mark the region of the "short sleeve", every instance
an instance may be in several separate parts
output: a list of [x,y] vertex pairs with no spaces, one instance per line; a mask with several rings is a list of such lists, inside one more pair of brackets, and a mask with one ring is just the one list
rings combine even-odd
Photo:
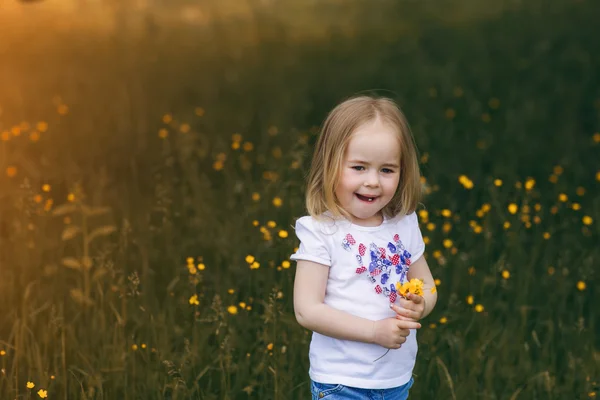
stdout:
[[411,241],[411,250],[410,248],[412,262],[414,262],[420,258],[423,254],[425,250],[425,245],[419,225],[418,217],[416,212],[414,212],[408,215],[411,234],[410,233]]
[[290,257],[291,260],[306,260],[329,266],[331,265],[331,258],[324,235],[318,228],[318,224],[311,216],[306,216],[297,220],[295,227],[295,231],[296,235],[300,241],[300,244],[297,252]]

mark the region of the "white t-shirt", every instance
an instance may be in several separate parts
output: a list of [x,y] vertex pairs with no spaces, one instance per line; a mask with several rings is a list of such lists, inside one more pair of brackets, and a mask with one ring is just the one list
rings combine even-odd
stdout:
[[[425,247],[415,213],[408,215],[385,219],[381,225],[374,227],[365,227],[353,224],[345,219],[332,219],[327,212],[322,221],[308,216],[297,219],[295,231],[301,243],[297,252],[291,256],[291,260],[306,260],[330,266],[324,303],[336,309],[370,320],[377,320],[396,316],[395,312],[390,309],[389,303],[397,298],[395,282],[406,282],[409,265],[423,255]],[[384,389],[404,385],[410,380],[415,363],[417,351],[416,330],[412,329],[401,349],[390,350],[388,354],[376,361],[388,350],[379,345],[333,338],[313,332],[309,353],[310,365],[309,376],[313,381],[330,384],[337,384],[368,389]]]

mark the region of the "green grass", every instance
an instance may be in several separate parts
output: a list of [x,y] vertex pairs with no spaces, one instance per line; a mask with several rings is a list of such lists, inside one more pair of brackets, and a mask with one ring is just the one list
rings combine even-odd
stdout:
[[[422,229],[429,242],[426,255],[434,276],[440,280],[438,305],[419,333],[420,347],[411,397],[450,399],[586,399],[599,390],[598,281],[600,202],[600,145],[593,134],[600,131],[600,40],[595,33],[596,3],[557,1],[516,7],[510,1],[486,14],[437,13],[428,6],[414,7],[414,18],[406,18],[406,2],[380,10],[357,2],[351,26],[331,22],[331,31],[316,29],[303,37],[301,16],[293,23],[259,8],[251,20],[216,20],[203,30],[181,27],[146,32],[143,36],[113,38],[31,33],[31,46],[8,47],[0,71],[0,130],[8,139],[0,142],[0,352],[0,398],[38,398],[37,390],[47,389],[49,399],[308,399],[308,353],[309,333],[296,324],[292,306],[294,265],[285,264],[297,243],[291,227],[304,212],[303,183],[318,125],[330,108],[346,96],[369,89],[397,99],[409,117],[422,158],[422,171],[427,182]],[[470,190],[458,183],[462,174],[474,182]],[[38,120],[49,126],[34,140]],[[189,271],[187,257],[206,268]],[[246,256],[251,255],[261,266],[253,269]],[[69,107],[64,116],[57,112],[61,104]],[[525,189],[527,179],[536,181],[532,189]],[[508,211],[510,203],[518,206],[516,215]],[[322,10],[335,15],[336,4]],[[199,306],[188,302],[197,293]],[[232,148],[238,133],[240,148]]]

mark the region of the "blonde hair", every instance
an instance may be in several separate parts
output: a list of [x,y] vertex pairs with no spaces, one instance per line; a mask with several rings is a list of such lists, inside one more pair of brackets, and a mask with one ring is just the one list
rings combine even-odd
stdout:
[[388,204],[382,209],[382,213],[389,218],[399,215],[406,215],[415,211],[421,198],[421,188],[417,149],[408,122],[400,109],[394,101],[388,98],[365,96],[358,96],[346,100],[335,107],[328,115],[323,125],[315,147],[307,183],[306,200],[307,211],[312,217],[319,218],[325,211],[330,211],[334,217],[342,216],[351,219],[349,214],[341,206],[335,195],[335,191],[339,180],[342,165],[348,144],[353,133],[357,128],[366,123],[378,119],[397,129],[400,145],[400,176],[397,191]]

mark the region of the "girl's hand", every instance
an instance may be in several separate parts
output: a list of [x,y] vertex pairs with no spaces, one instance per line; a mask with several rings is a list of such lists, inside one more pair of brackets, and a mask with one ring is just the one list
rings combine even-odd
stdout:
[[392,317],[373,322],[373,333],[372,342],[388,349],[398,349],[406,340],[410,333],[410,329],[417,329],[421,328],[421,324],[411,320],[401,320]]
[[407,293],[407,299],[401,298],[399,299],[400,305],[393,303],[390,304],[392,310],[399,314],[395,317],[398,319],[405,320],[419,321],[422,317],[424,313],[425,307],[425,301],[423,297],[412,293]]

